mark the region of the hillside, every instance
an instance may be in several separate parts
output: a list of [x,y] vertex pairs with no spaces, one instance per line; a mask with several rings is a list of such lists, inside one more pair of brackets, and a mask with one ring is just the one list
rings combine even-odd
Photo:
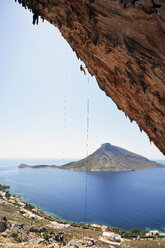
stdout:
[[128,151],[119,147],[111,145],[112,144],[106,143],[102,144],[100,148],[98,149],[93,153],[87,157],[81,160],[74,162],[69,163],[60,167],[63,169],[77,170],[86,171],[84,170],[91,171],[119,171],[138,170],[142,170],[150,168],[158,167],[162,167],[162,165],[157,163],[153,161],[151,161],[144,157]]
[[42,210],[33,205],[23,201],[20,196],[11,194],[5,190],[11,187],[4,185],[0,185],[0,247],[4,248],[55,248],[59,247],[59,235],[62,231],[64,237],[62,247],[68,248],[75,247],[79,247],[83,248],[88,247],[94,248],[99,247],[108,248],[109,245],[99,240],[99,236],[103,233],[100,225],[100,229],[96,231],[94,227],[91,225],[80,223],[74,223],[62,221],[51,215],[42,211]]

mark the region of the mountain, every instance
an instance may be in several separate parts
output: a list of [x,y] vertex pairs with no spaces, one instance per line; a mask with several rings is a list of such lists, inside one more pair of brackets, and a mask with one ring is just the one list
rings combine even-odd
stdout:
[[151,161],[144,157],[128,151],[122,148],[115,146],[112,145],[108,143],[104,143],[106,144],[102,144],[100,148],[98,149],[93,153],[87,157],[81,160],[74,162],[69,163],[60,167],[63,169],[77,170],[84,171],[120,171],[139,170],[144,170],[150,168],[158,167],[162,167],[164,166],[160,164],[153,161]]

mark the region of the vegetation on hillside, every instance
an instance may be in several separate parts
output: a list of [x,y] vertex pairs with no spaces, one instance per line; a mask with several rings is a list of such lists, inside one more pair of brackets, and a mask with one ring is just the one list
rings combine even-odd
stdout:
[[76,162],[72,162],[68,164],[62,166],[61,168],[66,169],[86,171],[121,171],[138,170],[142,170],[150,168],[158,167],[162,167],[162,165],[157,163],[153,161],[151,161],[144,157],[128,151],[119,147],[118,147],[108,143],[104,144],[92,154],[85,158]]

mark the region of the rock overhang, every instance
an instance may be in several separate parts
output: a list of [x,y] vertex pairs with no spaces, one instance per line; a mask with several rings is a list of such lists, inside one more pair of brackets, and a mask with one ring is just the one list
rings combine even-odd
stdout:
[[95,75],[97,81],[100,87],[116,104],[119,109],[125,112],[131,121],[136,121],[140,129],[145,131],[151,141],[165,154],[165,2],[162,0],[155,0],[155,4],[159,5],[159,8],[154,8],[149,0],[141,0],[135,1],[135,6],[131,5],[131,1],[97,0],[85,0],[81,1],[73,0],[17,0],[24,7],[30,9],[33,13],[33,22],[37,23],[37,18],[40,17],[46,20],[58,28],[77,55],[86,65],[91,75]]

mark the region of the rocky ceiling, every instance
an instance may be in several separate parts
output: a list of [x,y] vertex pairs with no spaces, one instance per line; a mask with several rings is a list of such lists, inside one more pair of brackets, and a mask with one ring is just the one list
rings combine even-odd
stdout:
[[164,155],[165,153],[165,0],[123,0],[27,0],[17,0],[22,6],[33,12],[33,23],[37,24],[38,18],[45,19],[58,28],[77,55],[86,65],[90,73],[95,76],[100,87],[116,104],[119,109],[125,112],[126,116],[138,123],[140,129],[145,131],[149,137]]

